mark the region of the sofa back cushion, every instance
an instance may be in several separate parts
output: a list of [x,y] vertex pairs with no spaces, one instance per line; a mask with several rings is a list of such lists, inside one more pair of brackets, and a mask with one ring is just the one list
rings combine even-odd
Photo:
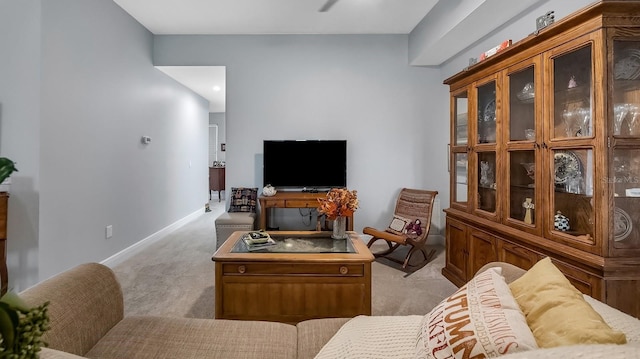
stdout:
[[516,352],[537,349],[536,342],[518,305],[513,298],[507,284],[501,274],[501,268],[489,268],[476,276],[452,295],[445,299],[423,318],[416,346],[416,358],[478,358],[493,357]]
[[520,306],[534,335],[539,346],[543,348],[580,344],[622,344],[626,343],[625,335],[621,332],[613,330],[603,319],[584,299],[582,293],[578,291],[551,261],[549,256],[538,262],[522,276],[509,285],[514,297]]
[[86,263],[73,268],[44,281],[20,293],[21,297],[31,306],[39,305],[49,300],[48,312],[50,319],[50,328],[43,336],[43,341],[47,342],[50,348],[78,355],[83,356],[115,325],[123,319],[124,311],[124,304],[122,290],[112,270],[106,266],[96,263]]

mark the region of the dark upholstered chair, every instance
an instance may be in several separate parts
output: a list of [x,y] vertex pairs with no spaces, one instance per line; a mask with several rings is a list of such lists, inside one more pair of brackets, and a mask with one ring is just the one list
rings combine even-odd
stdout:
[[[367,245],[369,247],[378,240],[384,240],[388,245],[388,249],[377,253],[373,253],[376,258],[383,256],[388,259],[403,264],[403,268],[406,268],[412,255],[416,252],[421,252],[425,260],[415,266],[421,266],[431,260],[436,251],[433,249],[427,253],[426,244],[430,228],[433,205],[438,192],[434,191],[403,188],[400,192],[397,200],[394,212],[394,222],[399,223],[400,227],[392,226],[396,229],[388,228],[383,230],[367,227],[363,228],[363,233],[372,236]],[[401,245],[411,247],[403,262],[389,256],[391,253]],[[415,220],[419,220],[420,229],[413,233],[410,229],[407,234],[407,224],[415,223]]]

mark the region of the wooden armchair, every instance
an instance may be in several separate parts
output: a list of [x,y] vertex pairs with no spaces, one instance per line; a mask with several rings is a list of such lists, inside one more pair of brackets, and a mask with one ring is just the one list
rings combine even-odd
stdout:
[[[437,191],[433,191],[403,188],[398,196],[394,212],[394,220],[401,223],[406,220],[406,223],[399,228],[393,229],[389,228],[381,230],[370,227],[365,227],[362,232],[372,236],[367,245],[369,248],[377,240],[384,240],[388,245],[388,250],[372,254],[376,257],[383,257],[401,264],[406,268],[412,255],[419,250],[424,257],[424,261],[415,266],[421,266],[431,260],[436,251],[433,249],[427,253],[426,244],[430,227],[434,200],[438,193]],[[389,256],[387,256],[401,245],[411,247],[403,262]],[[409,221],[415,222],[415,220],[419,220],[420,229],[417,234],[407,233],[405,230]]]

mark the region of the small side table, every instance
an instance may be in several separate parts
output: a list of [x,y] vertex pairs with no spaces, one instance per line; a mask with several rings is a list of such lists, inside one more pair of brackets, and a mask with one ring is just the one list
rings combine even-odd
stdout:
[[218,191],[219,203],[221,200],[221,191],[225,191],[225,167],[209,167],[209,189],[210,201],[211,199],[211,191]]

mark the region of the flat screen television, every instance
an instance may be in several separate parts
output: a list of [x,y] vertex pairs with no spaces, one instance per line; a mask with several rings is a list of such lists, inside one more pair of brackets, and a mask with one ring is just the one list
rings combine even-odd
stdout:
[[263,179],[264,185],[269,184],[277,188],[299,188],[309,190],[320,190],[347,186],[347,140],[264,140],[263,153]]

